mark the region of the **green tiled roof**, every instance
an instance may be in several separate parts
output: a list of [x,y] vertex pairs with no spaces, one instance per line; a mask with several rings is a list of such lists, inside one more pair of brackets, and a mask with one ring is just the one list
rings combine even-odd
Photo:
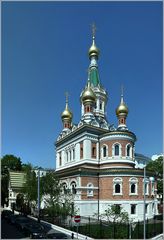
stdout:
[[23,172],[10,171],[9,173],[10,183],[11,188],[16,188],[14,189],[21,188],[22,188],[24,183],[25,183],[26,178],[26,174]]
[[98,70],[97,68],[92,68],[94,69],[91,69],[89,78],[91,83],[91,86],[92,84],[95,88],[96,87],[101,84],[100,83],[99,77]]

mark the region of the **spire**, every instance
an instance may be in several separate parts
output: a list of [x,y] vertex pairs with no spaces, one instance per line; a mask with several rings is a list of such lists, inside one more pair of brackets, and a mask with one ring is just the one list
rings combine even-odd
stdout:
[[95,41],[96,27],[94,23],[92,25],[92,45],[89,50],[89,58],[92,59],[90,58],[95,57],[97,60],[99,55],[99,50],[96,46]]
[[121,86],[121,98],[120,103],[116,110],[116,114],[118,119],[118,127],[126,127],[126,120],[128,113],[128,108],[124,101],[123,96],[123,86]]
[[96,27],[94,23],[92,25],[92,45],[89,50],[89,57],[91,62],[90,63],[89,67],[90,71],[89,72],[89,76],[91,84],[92,87],[96,87],[100,85],[99,75],[98,70],[98,66],[97,62],[99,55],[99,50],[96,45],[95,43]]
[[65,93],[66,99],[66,103],[65,110],[62,112],[61,117],[63,122],[64,128],[70,128],[71,126],[72,119],[73,115],[71,111],[69,110],[68,103],[68,96],[69,96],[68,92]]

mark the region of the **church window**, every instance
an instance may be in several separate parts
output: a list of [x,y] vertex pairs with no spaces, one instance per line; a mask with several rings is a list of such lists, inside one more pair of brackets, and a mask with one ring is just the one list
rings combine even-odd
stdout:
[[148,211],[148,204],[145,204],[145,212],[147,215]]
[[131,156],[131,152],[132,148],[130,144],[129,143],[126,147],[126,153],[129,158]]
[[115,212],[116,214],[120,214],[121,210],[121,208],[120,204],[114,204],[115,208]]
[[107,149],[105,145],[103,148],[103,157],[106,157],[107,153]]
[[131,204],[131,214],[136,214],[136,204]]
[[132,183],[131,186],[131,193],[135,193],[136,189],[135,191],[135,187],[136,187],[134,183]]
[[96,148],[94,147],[92,147],[92,157],[95,158],[96,156]]
[[144,182],[144,178],[143,181],[143,196],[144,194],[144,184],[145,186],[145,195],[149,195],[149,180],[147,179],[145,179],[145,185]]
[[80,159],[84,158],[83,157],[83,142],[81,142],[80,145]]
[[[59,154],[59,166],[63,165],[62,164],[61,151]],[[43,174],[43,173],[42,172],[42,174]]]
[[119,151],[120,153],[119,149],[119,145],[117,144],[116,144],[114,150],[114,154],[115,156],[119,156]]
[[100,110],[102,110],[102,103],[100,101],[100,105],[98,106],[100,106]]
[[66,152],[66,159],[68,163],[68,152]]
[[77,190],[76,189],[76,183],[74,182],[72,182],[71,185],[72,194],[76,194]]
[[152,205],[152,213],[154,213],[155,207],[154,208],[155,204],[153,202]]
[[65,183],[63,183],[63,189],[65,195],[67,192],[67,184]]
[[91,183],[90,182],[87,186],[87,196],[89,197],[93,196],[93,184]]
[[73,149],[73,161],[75,158],[75,149]]
[[122,195],[122,178],[119,178],[117,177],[113,179],[113,195]]
[[83,156],[83,147],[81,147],[80,150],[80,157],[82,160]]
[[118,182],[115,186],[115,193],[120,193],[120,184]]
[[69,152],[70,160],[70,162],[72,158],[71,154],[71,150]]
[[138,190],[138,182],[137,178],[133,177],[129,179],[129,194],[132,195],[136,195]]

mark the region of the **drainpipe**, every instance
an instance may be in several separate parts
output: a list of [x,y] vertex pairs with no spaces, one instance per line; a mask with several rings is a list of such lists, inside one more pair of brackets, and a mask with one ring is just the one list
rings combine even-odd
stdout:
[[100,139],[98,136],[98,145],[99,143],[98,148],[98,174],[97,172],[98,180],[98,221],[99,221],[100,207],[100,188],[99,190],[100,186],[100,176],[99,178],[100,172],[99,173],[100,169]]

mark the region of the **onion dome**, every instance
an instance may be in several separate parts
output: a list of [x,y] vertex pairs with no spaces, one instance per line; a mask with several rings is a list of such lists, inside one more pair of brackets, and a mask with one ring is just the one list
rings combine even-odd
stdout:
[[83,104],[88,103],[94,103],[96,100],[96,96],[92,89],[91,89],[90,85],[90,81],[89,80],[87,86],[82,94],[81,99],[83,103]]
[[92,26],[92,40],[93,38],[92,46],[90,48],[88,52],[89,56],[90,60],[92,58],[90,57],[96,56],[94,57],[98,58],[100,52],[95,43],[95,37],[96,27],[94,23]]
[[88,52],[89,56],[89,58],[93,57],[94,55],[97,59],[98,57],[100,53],[100,52],[95,43],[94,36],[93,39],[92,45],[89,50]]
[[68,105],[68,96],[66,96],[66,105],[65,109],[62,113],[61,116],[62,120],[70,120],[71,121],[73,116],[72,112],[69,110]]
[[123,95],[121,95],[121,100],[120,104],[117,108],[116,110],[116,114],[117,116],[122,115],[128,115],[128,108],[126,104],[125,104],[123,99]]

